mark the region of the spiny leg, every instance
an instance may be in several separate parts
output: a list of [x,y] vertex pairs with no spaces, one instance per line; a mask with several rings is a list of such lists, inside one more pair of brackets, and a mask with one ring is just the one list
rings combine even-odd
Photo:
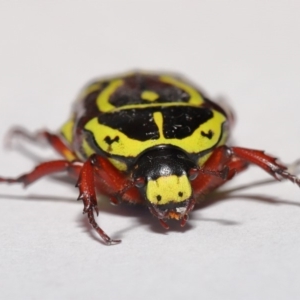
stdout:
[[98,209],[96,195],[96,186],[100,193],[109,196],[110,198],[117,199],[122,198],[123,201],[127,201],[133,203],[140,203],[142,202],[140,193],[135,186],[135,182],[131,181],[128,177],[115,168],[107,159],[96,154],[92,154],[89,158],[83,165],[79,177],[78,181],[76,186],[79,188],[79,195],[78,200],[82,200],[84,204],[84,208],[83,212],[87,214],[90,223],[107,245],[117,244],[121,242],[121,240],[113,240],[101,229],[95,220],[94,215],[94,211],[98,215],[99,210]]
[[284,165],[277,162],[277,158],[268,155],[263,151],[244,148],[236,147],[232,147],[231,150],[234,156],[239,158],[249,163],[255,164],[263,169],[267,172],[277,180],[279,181],[283,178],[289,180],[294,183],[300,186],[300,179],[296,176],[288,172],[288,168]]
[[98,215],[98,210],[96,196],[95,192],[94,177],[94,172],[92,164],[90,160],[84,163],[78,162],[71,162],[64,160],[58,160],[42,163],[35,167],[31,172],[27,173],[15,178],[6,178],[0,177],[0,182],[13,183],[22,183],[26,186],[47,175],[59,172],[66,171],[73,177],[79,178],[77,185],[79,188],[80,194],[77,200],[83,200],[84,204],[84,213],[87,213],[88,217],[90,223],[102,238],[106,244],[110,244],[119,243],[119,240],[113,240],[109,238],[103,230],[99,227],[94,218],[93,211],[94,209]]
[[31,172],[27,173],[15,178],[8,178],[0,177],[0,182],[13,183],[23,183],[25,187],[26,186],[47,175],[48,175],[59,172],[67,171],[71,177],[78,177],[80,170],[82,166],[82,163],[78,162],[71,162],[64,160],[54,160],[56,161],[51,161],[39,164],[39,165],[34,168]]
[[[260,167],[266,171],[276,179],[280,181],[281,177],[287,179],[300,186],[300,179],[287,171],[287,167],[276,162],[276,158],[265,154],[263,151],[234,147],[221,146],[215,149],[212,155],[203,167],[202,172],[192,183],[193,189],[196,196],[204,195],[217,188],[229,180],[236,174],[241,172],[247,168],[250,164],[254,164]],[[209,173],[214,171],[222,174],[226,173],[226,177],[211,175]],[[227,172],[221,172],[221,171],[227,169]]]
[[225,183],[227,181],[231,179],[234,175],[243,171],[248,167],[249,163],[237,157],[232,157],[232,152],[228,146],[222,146],[215,149],[209,159],[201,169],[199,175],[196,179],[191,182],[195,196],[198,197],[206,194],[214,190]]
[[40,143],[40,144],[45,141],[46,141],[62,156],[69,161],[72,161],[77,159],[77,157],[74,152],[70,150],[60,137],[57,135],[44,130],[38,132],[34,134],[29,133],[29,132],[24,129],[20,128],[15,128],[11,130],[10,131],[6,140],[6,144],[9,145],[11,141],[11,140],[14,136],[18,136],[28,140],[35,143]]
[[[84,163],[75,161],[71,162],[64,160],[58,160],[42,163],[37,166],[30,172],[15,178],[6,178],[0,177],[0,182],[13,183],[22,183],[26,186],[47,175],[63,171],[67,171],[70,176],[77,178],[79,178],[77,184],[80,192],[78,200],[83,200],[84,206],[84,214],[86,212],[90,223],[107,245],[119,243],[121,241],[111,239],[98,225],[95,220],[93,212],[95,211],[98,216],[98,211],[95,187],[95,175],[103,176],[104,182],[101,182],[100,188],[107,196],[121,196],[134,197],[136,189],[132,189],[132,182],[128,180],[115,170],[115,174],[109,170],[105,164],[109,165],[112,169],[113,167],[106,159],[93,155]],[[108,188],[111,183],[111,189]]]
[[84,208],[83,212],[87,214],[89,221],[92,226],[97,232],[106,244],[109,245],[116,244],[121,242],[121,240],[115,240],[110,238],[99,226],[95,220],[94,215],[94,210],[98,216],[99,211],[97,203],[96,193],[95,189],[96,185],[95,178],[97,172],[99,176],[99,171],[104,171],[103,166],[101,166],[101,160],[103,161],[104,159],[96,155],[92,155],[84,164],[81,170],[78,181],[76,186],[79,188],[79,195],[78,200],[82,200],[84,204]]

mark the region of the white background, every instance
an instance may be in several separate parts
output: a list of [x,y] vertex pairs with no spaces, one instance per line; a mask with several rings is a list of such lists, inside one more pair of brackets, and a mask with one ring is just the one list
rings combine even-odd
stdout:
[[[18,123],[32,131],[43,127],[56,131],[69,115],[71,104],[81,87],[91,78],[136,69],[173,71],[181,73],[200,85],[212,99],[225,97],[234,108],[238,121],[233,133],[235,144],[246,147],[264,149],[289,163],[300,157],[300,122],[299,111],[300,89],[300,40],[299,1],[174,1],[9,1],[1,0],[0,5],[0,134],[2,140],[9,128]],[[176,223],[172,225],[172,229],[165,232],[147,210],[130,207],[113,207],[104,200],[100,205],[101,211],[98,221],[110,236],[124,240],[120,245],[108,247],[101,244],[82,214],[82,203],[75,202],[78,193],[72,185],[47,178],[42,180],[25,190],[18,186],[0,185],[0,299],[198,299],[300,299],[300,189],[287,182],[245,189],[216,203],[194,211],[184,231]],[[32,168],[35,163],[32,158],[17,151],[6,151],[0,147],[0,175],[14,176]],[[267,174],[254,167],[232,181],[224,190],[268,178]],[[41,150],[35,147],[29,149],[46,159],[56,157],[51,150]]]

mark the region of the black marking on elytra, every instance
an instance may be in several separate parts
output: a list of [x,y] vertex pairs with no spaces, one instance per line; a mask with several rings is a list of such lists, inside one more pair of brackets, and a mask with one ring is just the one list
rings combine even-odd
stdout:
[[182,139],[192,135],[194,131],[209,120],[213,118],[213,113],[210,109],[206,108],[190,106],[175,106],[162,107],[161,112],[163,115],[163,131],[166,138],[171,139]]
[[123,78],[123,84],[113,92],[109,99],[109,103],[116,107],[121,107],[125,105],[145,104],[149,104],[149,101],[141,98],[142,91],[151,91],[156,93],[159,97],[152,103],[172,103],[179,102],[188,103],[191,96],[185,91],[171,84],[161,81],[158,76],[152,75],[147,75],[139,73],[134,74]]
[[119,142],[119,136],[116,136],[116,137],[112,139],[108,136],[107,135],[104,139],[105,142],[109,145],[110,145],[115,142]]
[[108,144],[108,148],[107,151],[110,152],[112,151],[112,149],[111,145],[115,142],[119,142],[119,136],[116,136],[116,137],[112,139],[108,136],[107,135],[104,139],[104,141]]
[[212,139],[213,135],[213,134],[212,130],[209,130],[208,133],[207,133],[203,131],[201,131],[201,135],[204,137],[207,137],[208,139]]
[[130,138],[141,141],[146,141],[152,139],[159,139],[159,130],[153,117],[155,112],[161,112],[163,119],[163,133],[166,139],[182,139],[189,136],[200,126],[213,118],[213,113],[210,109],[206,108],[190,106],[150,106],[146,108],[141,108],[127,109],[101,114],[98,118],[99,123],[120,131]]

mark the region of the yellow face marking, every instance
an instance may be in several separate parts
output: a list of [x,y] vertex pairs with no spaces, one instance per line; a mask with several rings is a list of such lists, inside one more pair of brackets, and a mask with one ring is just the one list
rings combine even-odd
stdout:
[[110,96],[114,93],[117,89],[118,88],[123,85],[124,81],[121,79],[115,79],[117,80],[112,80],[108,86],[100,93],[96,101],[98,109],[102,112],[108,112],[114,109],[116,107],[109,103]]
[[71,143],[73,139],[73,131],[74,121],[75,120],[71,119],[68,121],[62,126],[60,131],[68,143]]
[[141,98],[144,100],[146,100],[151,102],[157,100],[159,97],[160,96],[156,93],[152,91],[143,91],[141,95]]
[[183,90],[189,95],[190,95],[190,99],[188,103],[191,105],[196,105],[198,106],[204,103],[205,102],[204,100],[197,90],[190,86],[191,85],[186,84],[179,80],[173,77],[169,76],[160,76],[159,79],[163,82],[170,84],[179,88]]
[[[145,141],[141,141],[130,138],[120,131],[99,123],[98,118],[94,118],[86,124],[85,128],[92,133],[97,144],[101,149],[113,155],[117,155],[125,157],[135,157],[145,150],[158,145],[172,145],[183,149],[188,153],[198,153],[204,151],[221,144],[220,137],[223,133],[222,128],[223,123],[226,121],[226,117],[217,111],[213,110],[214,117],[202,124],[189,136],[182,139],[173,138],[169,139],[165,138],[162,131],[163,123],[162,114],[156,111],[153,115],[154,119],[160,134],[158,139],[150,139]],[[213,135],[210,139],[201,135],[201,131],[207,132],[212,131]],[[112,140],[118,137],[118,141],[114,142],[109,145],[104,139],[108,137]],[[226,139],[222,139],[222,143],[224,143]]]
[[183,175],[179,177],[175,175],[169,176],[162,176],[155,180],[149,180],[146,189],[146,196],[148,200],[151,204],[158,205],[163,205],[168,203],[173,202],[179,203],[186,200],[190,198],[192,194],[192,190],[191,185],[187,176]]

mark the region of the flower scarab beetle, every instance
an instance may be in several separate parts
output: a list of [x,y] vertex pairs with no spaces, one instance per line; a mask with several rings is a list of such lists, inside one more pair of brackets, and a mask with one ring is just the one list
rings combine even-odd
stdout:
[[46,175],[64,171],[76,178],[79,191],[79,199],[83,201],[84,209],[92,226],[98,233],[106,244],[114,244],[121,241],[111,239],[96,223],[94,213],[98,214],[96,192],[108,196],[115,205],[120,201],[138,204],[145,204],[164,227],[168,228],[167,219],[178,219],[184,227],[188,216],[201,196],[221,186],[236,174],[246,169],[249,164],[254,164],[262,168],[276,179],[285,178],[300,185],[300,180],[287,171],[287,167],[276,162],[276,159],[260,151],[226,145],[232,121],[231,114],[215,103],[204,97],[198,89],[178,77],[163,74],[131,73],[123,76],[96,81],[86,87],[75,104],[70,120],[63,127],[58,135],[44,130],[32,136],[19,129],[12,133],[38,141],[44,138],[64,159],[41,163],[32,171],[17,178],[0,178],[0,182],[29,184]]

